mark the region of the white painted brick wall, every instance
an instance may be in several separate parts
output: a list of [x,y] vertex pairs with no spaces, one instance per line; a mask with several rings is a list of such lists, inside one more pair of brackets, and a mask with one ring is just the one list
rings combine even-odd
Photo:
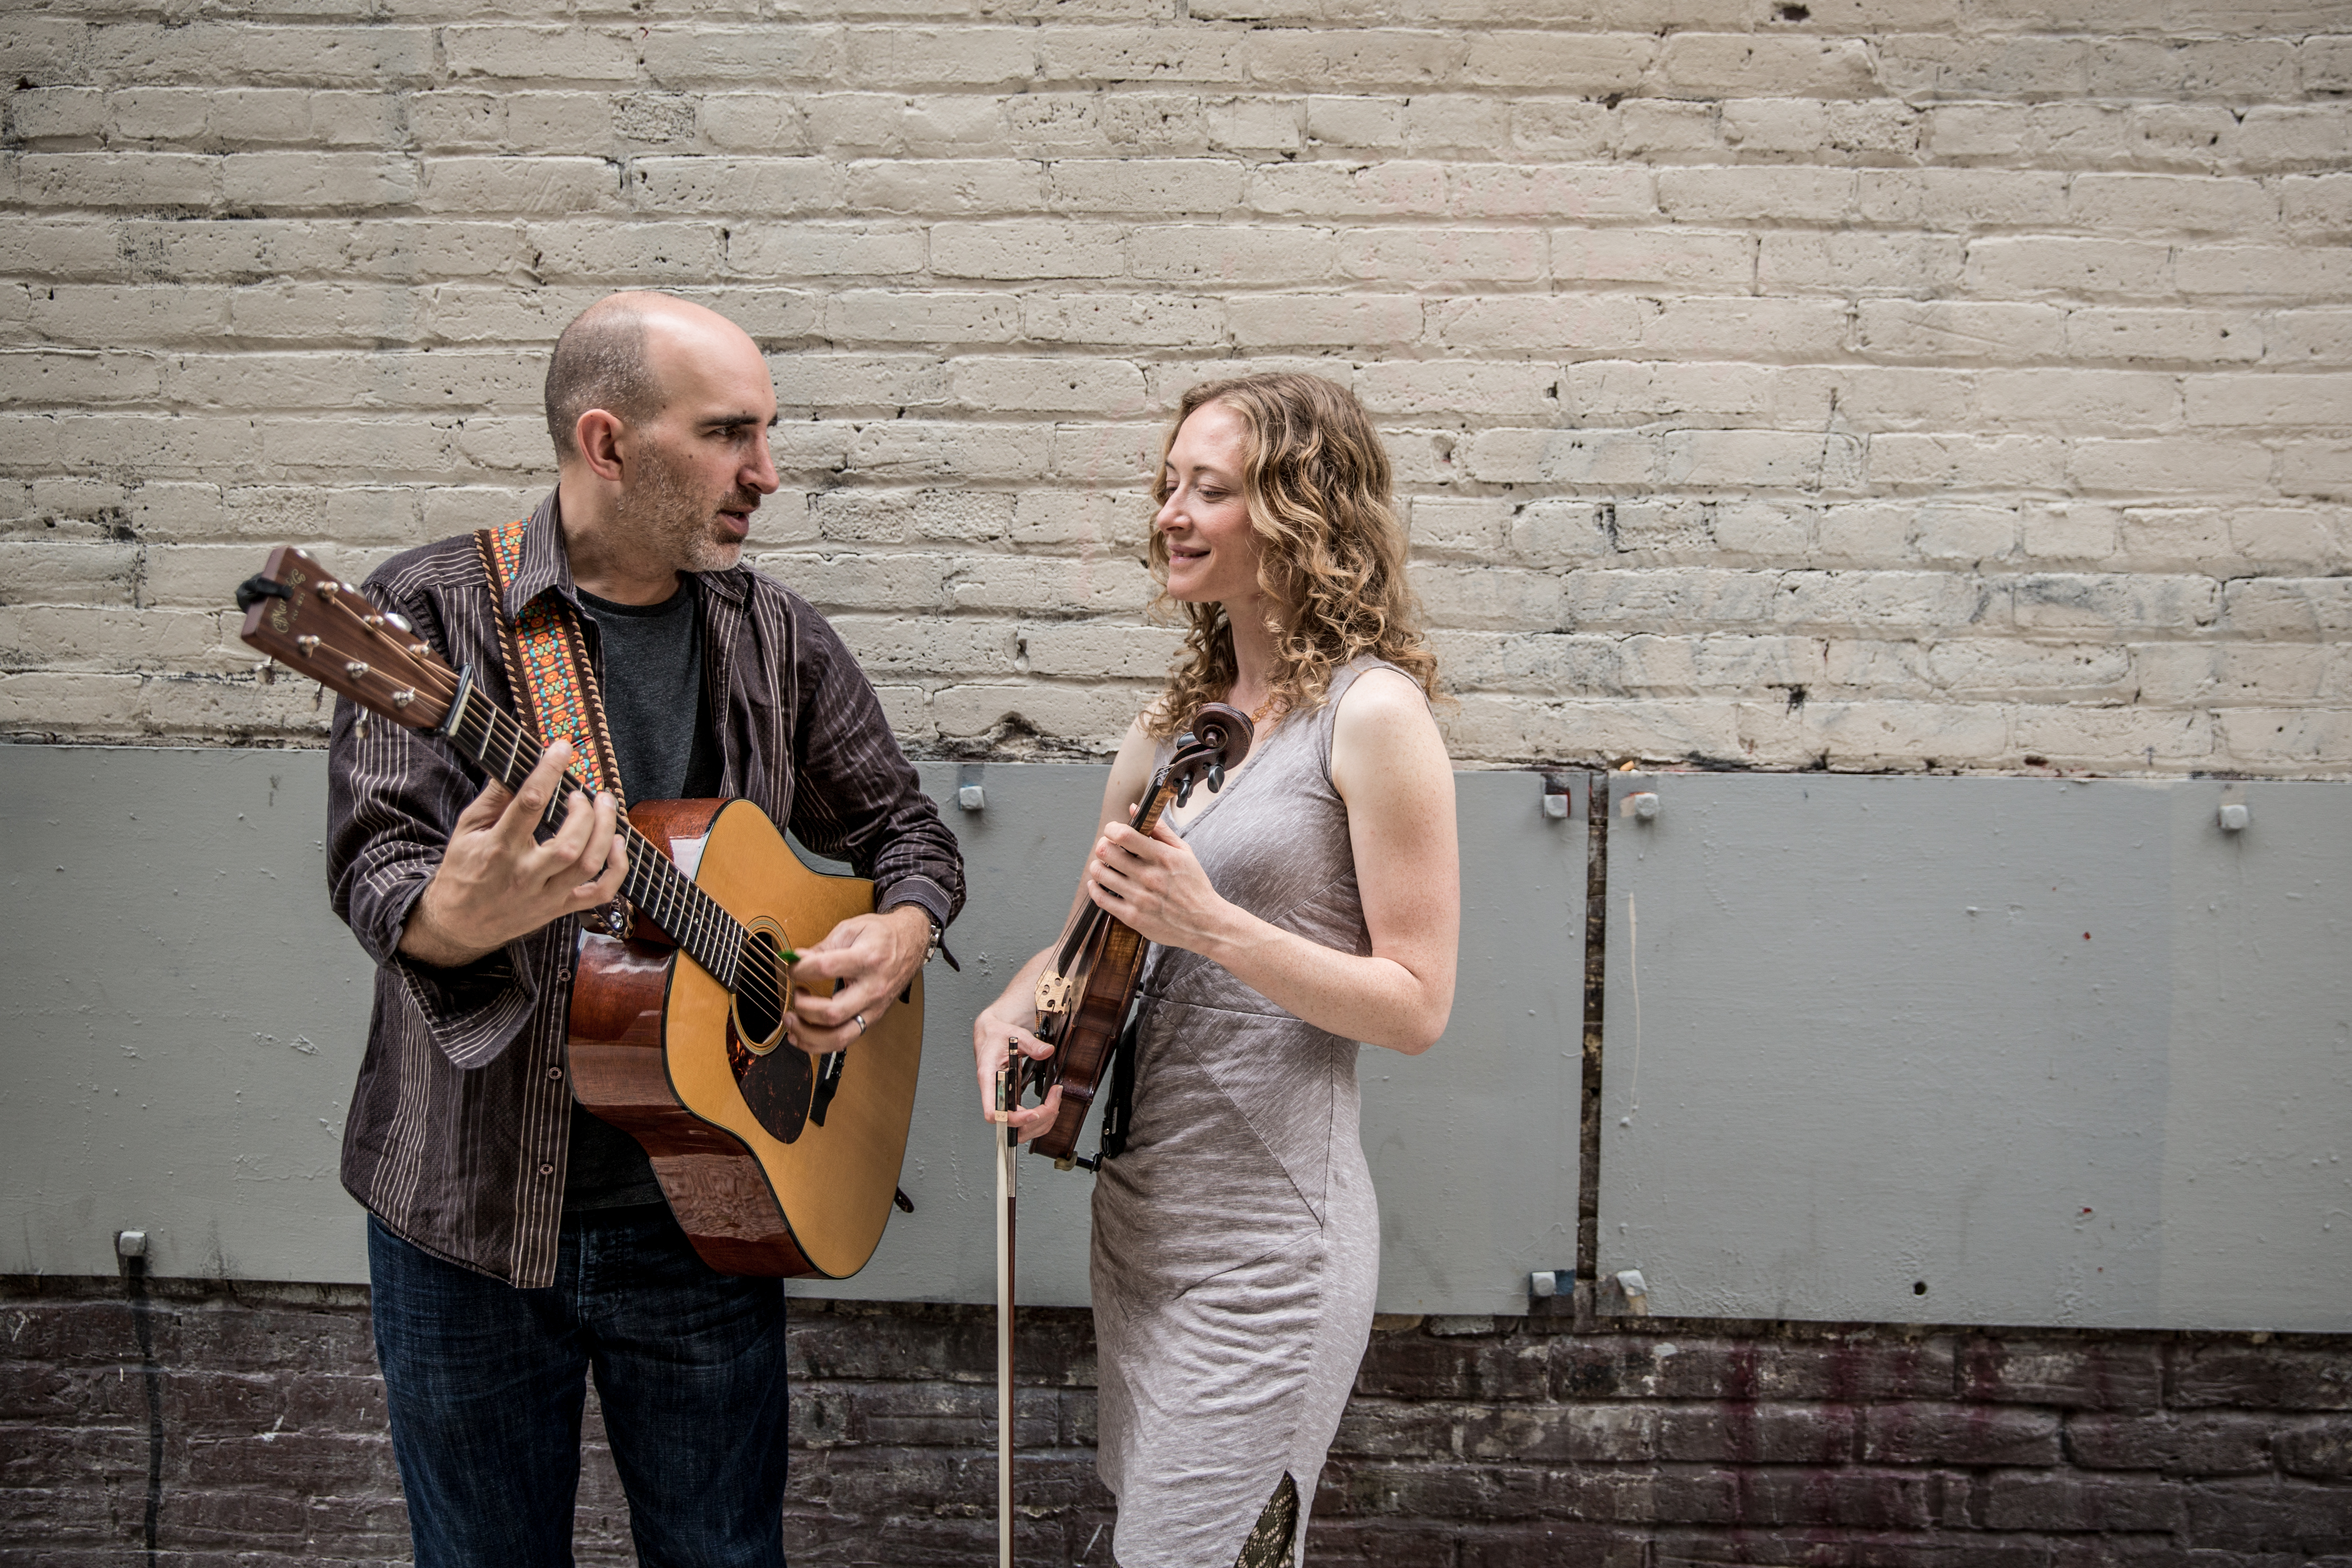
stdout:
[[1177,639],[1143,617],[1144,472],[1164,410],[1190,382],[1251,365],[1305,366],[1353,385],[1389,437],[1411,510],[1418,580],[1460,701],[1446,721],[1465,762],[1696,760],[1759,766],[2352,774],[2352,9],[2336,0],[813,0],[671,8],[393,0],[359,26],[285,0],[220,10],[92,0],[0,16],[0,732],[156,741],[315,740],[322,721],[306,685],[255,682],[226,596],[270,541],[302,540],[355,575],[401,546],[517,514],[551,476],[537,389],[553,331],[600,292],[632,284],[676,289],[728,310],[769,349],[785,416],[757,558],[833,614],[919,752],[1007,743],[1104,748],[1155,683]]

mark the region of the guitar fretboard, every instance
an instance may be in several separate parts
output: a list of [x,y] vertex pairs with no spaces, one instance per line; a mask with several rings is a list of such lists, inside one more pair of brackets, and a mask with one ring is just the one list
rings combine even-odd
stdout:
[[[728,990],[736,990],[748,933],[742,924],[682,873],[666,853],[625,820],[622,826],[628,868],[623,882],[623,896]],[[518,789],[537,763],[544,748],[541,741],[515,718],[487,700],[469,683],[442,730],[467,755],[510,789]],[[583,783],[566,772],[541,820],[551,830],[562,825],[572,796],[593,799]]]

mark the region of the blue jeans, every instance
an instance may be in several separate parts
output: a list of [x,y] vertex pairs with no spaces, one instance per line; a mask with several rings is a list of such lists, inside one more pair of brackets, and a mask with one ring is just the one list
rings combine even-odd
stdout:
[[780,1282],[721,1276],[701,1262],[665,1206],[578,1213],[563,1222],[555,1286],[522,1290],[434,1258],[369,1221],[374,1341],[387,1391],[394,1446],[409,1510],[417,1568],[553,1568],[570,1563],[586,1375],[593,1369],[614,1460],[627,1497],[638,1561],[649,1568],[782,1568],[782,1509],[786,1475],[785,1304]]

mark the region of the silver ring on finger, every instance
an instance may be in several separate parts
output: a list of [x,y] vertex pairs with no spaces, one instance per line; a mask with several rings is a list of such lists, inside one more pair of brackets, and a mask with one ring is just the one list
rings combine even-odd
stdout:
[[863,1013],[854,1015],[854,1021],[857,1026],[859,1038],[866,1031],[867,1024]]

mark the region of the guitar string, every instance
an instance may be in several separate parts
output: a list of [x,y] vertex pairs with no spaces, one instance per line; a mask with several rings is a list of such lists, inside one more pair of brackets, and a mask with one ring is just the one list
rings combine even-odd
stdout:
[[[625,824],[629,865],[624,884],[635,902],[724,984],[728,981],[709,960],[718,959],[736,973],[734,990],[770,1008],[782,1006],[772,978],[763,966],[742,962],[751,933],[707,893],[688,880],[667,857],[633,824]],[[504,711],[485,706],[478,751],[503,742],[515,760],[509,767],[509,787],[520,781],[510,774],[528,772],[520,765],[522,748],[532,739],[526,729]],[[593,800],[587,788],[567,770],[542,820],[553,822],[573,796]],[[459,736],[472,745],[476,741],[474,715],[460,716]]]
[[[745,963],[751,932],[683,874],[642,831],[624,819],[627,867],[624,882],[632,899],[727,989],[782,1016],[785,1004],[766,965]],[[530,770],[520,767],[521,748],[534,738],[518,720],[485,700],[478,710],[470,700],[455,733],[486,766],[492,748],[504,741],[509,756],[500,782],[513,788]],[[553,825],[575,795],[593,801],[584,784],[566,770],[541,821]],[[442,668],[418,663],[419,669],[446,706],[456,695],[455,677]]]
[[[631,898],[724,986],[762,1006],[781,1013],[784,1005],[768,966],[745,961],[752,946],[750,931],[684,875],[662,850],[632,824],[625,824],[630,862],[624,884]],[[546,818],[551,819],[573,797],[593,799],[583,784],[568,772],[560,780],[559,798],[552,800]],[[529,732],[509,716],[493,710],[490,724],[513,726],[528,743]]]

